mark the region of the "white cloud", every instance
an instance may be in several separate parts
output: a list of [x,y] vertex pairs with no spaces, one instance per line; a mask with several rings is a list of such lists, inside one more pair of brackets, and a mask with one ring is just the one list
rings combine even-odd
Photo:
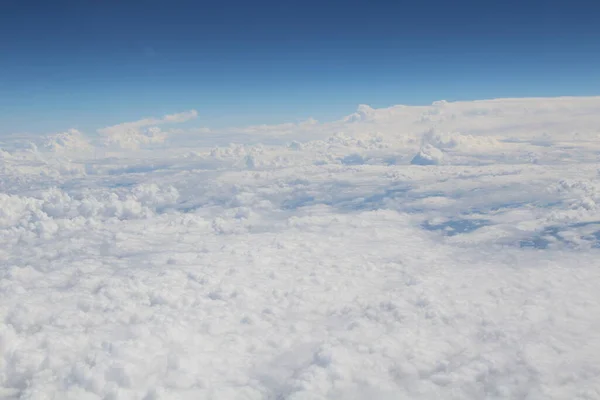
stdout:
[[44,148],[54,152],[75,151],[86,151],[91,149],[91,145],[85,136],[79,130],[73,129],[68,130],[68,131],[53,135],[48,136],[44,144]]
[[117,144],[122,147],[129,148],[136,148],[143,144],[162,142],[167,137],[168,133],[161,130],[158,125],[181,123],[197,118],[198,114],[196,110],[192,110],[174,114],[166,115],[161,118],[147,118],[136,121],[123,123],[99,129],[98,133],[106,137],[106,144]]
[[198,114],[196,110],[191,110],[185,112],[174,114],[164,116],[162,120],[166,123],[181,123],[197,118]]
[[196,118],[198,114],[196,110],[192,110],[174,114],[166,115],[161,118],[147,118],[136,121],[123,123],[99,129],[98,131],[100,134],[109,135],[116,133],[118,133],[132,129],[137,129],[150,126],[154,126],[172,123],[182,123]]
[[[0,278],[0,398],[102,398],[335,398],[370,399],[519,397],[592,398],[600,391],[596,354],[600,354],[598,282],[600,278],[600,195],[599,154],[600,98],[508,100],[380,109],[360,107],[353,121],[255,126],[242,130],[169,129],[162,126],[195,118],[195,112],[145,119],[103,129],[105,138],[117,137],[125,146],[169,139],[162,147],[145,149],[144,155],[115,151],[106,156],[79,150],[86,146],[77,130],[54,136],[44,142],[54,153],[28,142],[12,144],[0,141]],[[410,165],[418,151],[427,167]],[[32,156],[36,147],[48,163]]]

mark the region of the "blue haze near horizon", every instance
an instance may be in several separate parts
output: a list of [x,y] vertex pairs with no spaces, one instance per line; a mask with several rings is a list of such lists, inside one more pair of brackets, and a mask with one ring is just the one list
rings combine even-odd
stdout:
[[28,1],[4,0],[0,2],[0,133],[49,133],[74,128],[89,132],[108,125],[192,109],[198,110],[199,118],[185,126],[219,127],[296,121],[312,117],[324,122],[352,113],[359,104],[381,107],[397,104],[418,105],[444,99],[448,101],[511,97],[587,96],[600,94],[600,5],[587,1],[531,1],[523,2],[440,1],[418,2],[394,1],[293,1],[223,2],[187,1]]

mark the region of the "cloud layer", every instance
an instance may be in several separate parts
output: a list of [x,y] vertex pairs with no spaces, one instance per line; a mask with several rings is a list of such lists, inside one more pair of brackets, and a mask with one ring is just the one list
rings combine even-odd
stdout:
[[343,120],[176,133],[160,146],[151,145],[165,134],[159,127],[195,118],[195,111],[122,124],[102,130],[104,138],[116,137],[123,146],[139,146],[138,151],[91,141],[75,129],[34,142],[4,142],[0,157],[0,398],[17,399],[390,399],[594,399],[600,397],[600,316],[600,257],[600,199],[599,158],[600,98],[437,103],[426,107],[360,108],[355,116]]

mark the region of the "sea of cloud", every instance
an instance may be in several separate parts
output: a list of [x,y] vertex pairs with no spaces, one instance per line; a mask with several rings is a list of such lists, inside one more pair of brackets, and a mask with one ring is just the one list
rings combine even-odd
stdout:
[[452,103],[441,101],[428,106],[376,109],[363,105],[343,120],[324,123],[315,121],[225,129],[177,129],[170,126],[199,116],[195,110],[103,128],[93,134],[73,130],[44,137],[0,137],[0,399],[51,399],[274,399],[600,399],[600,220],[600,98],[511,99]]

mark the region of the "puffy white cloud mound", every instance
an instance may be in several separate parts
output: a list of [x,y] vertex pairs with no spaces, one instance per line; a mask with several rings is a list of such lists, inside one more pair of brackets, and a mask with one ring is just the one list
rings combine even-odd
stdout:
[[49,136],[48,136],[43,145],[44,149],[54,152],[84,151],[88,151],[92,149],[92,145],[82,132],[75,129],[71,129],[65,132]]
[[178,123],[182,123],[196,118],[198,114],[194,109],[190,111],[168,115],[161,118],[147,118],[136,121],[119,124],[97,130],[99,134],[105,137],[105,144],[109,146],[117,145],[119,147],[126,149],[136,149],[145,145],[163,142],[167,137],[169,133],[161,130],[158,125]]
[[416,165],[437,165],[441,164],[444,158],[443,152],[439,149],[429,144],[425,144],[420,150],[419,153],[414,156],[411,161],[411,164]]
[[160,143],[164,142],[168,135],[168,133],[164,132],[158,127],[150,127],[148,128],[124,128],[117,131],[112,131],[108,133],[105,142],[106,146],[111,146],[116,145],[121,148],[126,149],[137,149],[145,145]]
[[376,117],[377,111],[371,107],[362,103],[358,107],[356,112],[346,117],[344,121],[351,122],[362,122],[372,120]]
[[500,142],[496,138],[488,136],[483,136],[467,135],[456,132],[451,132],[441,131],[435,128],[426,132],[422,137],[422,141],[440,149],[452,149],[466,151],[474,149],[489,149],[500,145]]

